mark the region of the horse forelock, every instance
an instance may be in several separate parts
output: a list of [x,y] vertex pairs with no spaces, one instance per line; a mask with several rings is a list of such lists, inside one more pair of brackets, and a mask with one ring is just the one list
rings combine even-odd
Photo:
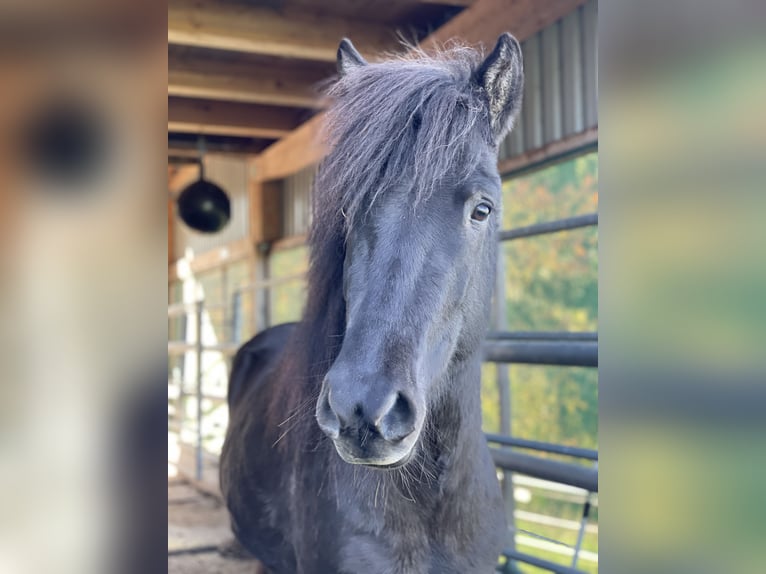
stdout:
[[[414,206],[432,194],[446,178],[460,180],[468,177],[475,162],[471,156],[481,152],[484,146],[474,146],[471,136],[476,128],[488,128],[487,110],[473,77],[482,55],[479,51],[459,46],[431,55],[412,49],[407,56],[376,64],[357,67],[339,79],[328,91],[332,104],[326,114],[324,135],[330,151],[318,169],[314,198],[314,215],[318,224],[326,226],[341,223],[346,231],[371,209],[380,193],[406,189]],[[486,140],[492,140],[487,130]]]

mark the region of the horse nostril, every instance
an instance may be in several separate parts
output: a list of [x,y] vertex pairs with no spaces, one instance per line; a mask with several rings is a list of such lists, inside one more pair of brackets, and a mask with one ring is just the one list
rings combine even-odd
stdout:
[[318,424],[323,432],[329,437],[333,439],[337,439],[340,432],[340,420],[334,411],[330,402],[329,391],[323,389],[317,404],[316,417]]
[[411,400],[404,393],[398,392],[396,400],[391,408],[384,416],[378,426],[378,430],[384,439],[391,442],[400,440],[411,434],[415,429],[415,409]]

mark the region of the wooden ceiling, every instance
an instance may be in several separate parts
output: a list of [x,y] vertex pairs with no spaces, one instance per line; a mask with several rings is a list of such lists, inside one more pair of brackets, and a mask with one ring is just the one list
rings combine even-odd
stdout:
[[320,87],[334,77],[337,46],[343,36],[351,38],[362,54],[371,59],[383,52],[395,52],[405,50],[401,40],[420,41],[472,4],[473,0],[169,0],[168,21],[168,145],[170,163],[187,161],[195,155],[198,139],[203,135],[205,150],[226,153],[259,153],[309,120],[323,107]]
[[189,162],[196,157],[200,136],[207,151],[255,155],[259,180],[281,179],[319,161],[324,152],[317,139],[323,105],[320,88],[335,77],[335,61],[338,42],[348,36],[367,59],[374,60],[382,53],[406,51],[403,41],[418,42],[427,50],[456,38],[466,43],[490,49],[501,32],[510,31],[521,42],[584,4],[583,0],[169,0],[168,25],[168,150],[170,164]]

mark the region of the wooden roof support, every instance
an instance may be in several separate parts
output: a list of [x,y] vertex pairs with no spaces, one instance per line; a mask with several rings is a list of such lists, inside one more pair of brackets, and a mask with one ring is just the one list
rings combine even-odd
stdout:
[[532,166],[540,165],[561,159],[590,148],[595,148],[598,143],[598,128],[594,127],[584,131],[550,143],[534,150],[529,150],[524,153],[499,162],[498,169],[501,175],[505,175],[521,169],[528,169]]
[[477,2],[446,23],[421,43],[426,50],[444,44],[454,37],[471,45],[483,45],[487,50],[491,50],[498,36],[504,32],[511,32],[519,41],[523,41],[574,10],[587,0],[478,0]]
[[[487,50],[491,49],[500,34],[505,31],[511,31],[519,41],[523,41],[583,4],[586,0],[519,0],[512,2],[505,0],[477,0],[473,5],[463,11],[424,40],[421,45],[427,49],[442,45],[455,38],[473,45],[484,45]],[[293,132],[270,146],[254,160],[255,177],[261,181],[283,178],[320,161],[325,152],[320,138],[323,114],[318,114]]]
[[185,166],[176,167],[169,169],[168,178],[168,191],[171,196],[180,192],[185,187],[194,181],[199,177],[200,171],[198,165],[183,165]]
[[201,60],[193,61],[170,59],[168,65],[168,95],[174,96],[192,97],[254,103],[311,108],[318,108],[322,105],[316,85],[327,77],[327,67],[323,66],[316,70],[292,67],[281,67],[261,65],[224,63],[211,60]]
[[364,55],[374,55],[398,45],[391,29],[385,25],[311,14],[305,11],[277,11],[263,7],[215,2],[211,0],[171,0],[168,7],[168,42],[174,44],[329,62],[334,62],[339,39],[346,36],[359,38],[358,48]]
[[197,72],[187,72],[170,69],[168,73],[168,96],[178,96],[213,99],[246,103],[253,103],[312,108],[322,108],[321,100],[313,91],[310,85],[285,84],[274,77],[273,73],[267,76],[253,77],[226,76],[221,74],[205,74]]
[[274,180],[283,178],[318,163],[325,154],[325,148],[322,144],[321,132],[323,123],[322,114],[318,115],[306,122],[286,137],[274,143],[253,160],[255,178],[259,181]]
[[168,131],[186,133],[212,134],[232,136],[278,139],[291,132],[299,123],[299,112],[291,109],[259,105],[170,97],[168,103]]
[[[270,140],[234,138],[221,143],[216,141],[205,140],[205,145],[206,151],[205,156],[210,157],[217,155],[237,155],[252,156],[261,152],[272,142]],[[188,163],[200,156],[197,142],[189,141],[182,141],[171,138],[168,144],[168,157],[173,159],[176,163]]]
[[475,3],[477,0],[419,0],[420,3],[425,4],[431,4],[448,6],[467,7]]

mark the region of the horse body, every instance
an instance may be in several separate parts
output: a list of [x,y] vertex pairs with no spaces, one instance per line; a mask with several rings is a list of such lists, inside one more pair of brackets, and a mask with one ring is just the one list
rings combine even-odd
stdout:
[[[239,373],[253,375],[236,408],[232,408],[230,426],[239,430],[228,437],[222,458],[222,482],[236,537],[275,574],[290,573],[320,574],[329,572],[368,573],[441,573],[490,572],[505,536],[503,503],[496,481],[494,467],[480,429],[480,410],[478,396],[479,365],[474,358],[450,372],[448,386],[460,391],[445,397],[433,410],[428,425],[437,431],[407,466],[397,470],[383,470],[349,465],[340,459],[330,441],[301,432],[316,422],[288,420],[291,413],[306,413],[297,401],[301,393],[290,393],[286,386],[301,383],[278,376],[289,369],[272,368],[264,374],[253,367],[290,360],[288,353],[263,344],[258,357]],[[275,338],[271,328],[255,338]]]
[[480,349],[487,322],[497,248],[496,235],[500,193],[494,150],[518,110],[522,76],[518,43],[504,35],[491,55],[481,64],[471,52],[465,61],[425,59],[368,66],[345,40],[339,51],[340,84],[331,132],[334,144],[319,173],[315,190],[307,306],[300,324],[267,330],[248,343],[235,361],[232,376],[230,425],[221,460],[221,484],[237,539],[274,574],[411,574],[492,572],[506,536],[504,506],[490,454],[481,431]]

